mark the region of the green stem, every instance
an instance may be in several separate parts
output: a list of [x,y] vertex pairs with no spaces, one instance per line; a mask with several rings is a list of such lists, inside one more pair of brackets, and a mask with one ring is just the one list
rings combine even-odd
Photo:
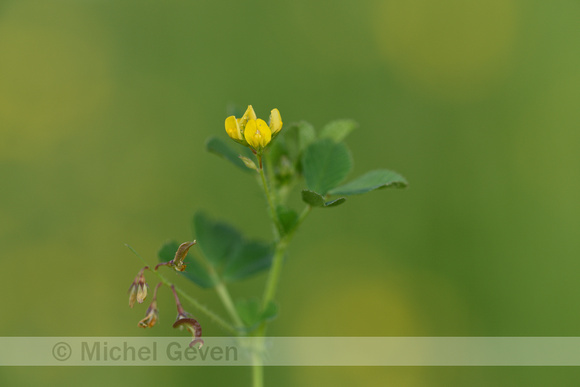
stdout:
[[[226,330],[233,334],[238,335],[240,332],[218,315],[212,311],[195,299],[177,287],[160,273],[154,270],[150,270],[167,286],[170,287],[174,285],[176,291],[181,297],[185,299],[196,308],[220,325]],[[127,243],[126,245],[145,265],[149,267],[148,263],[129,245]]]
[[[311,211],[311,206],[307,205],[300,215],[293,230],[289,233],[277,243],[273,259],[272,266],[270,270],[265,289],[262,301],[262,310],[264,310],[274,299],[280,277],[283,261],[288,245],[292,238],[296,230],[301,224]],[[256,331],[256,336],[265,336],[267,322],[263,321]]]
[[[259,172],[262,184],[269,208],[270,217],[274,225],[274,230],[276,245],[272,265],[269,272],[262,300],[261,307],[264,311],[274,299],[278,285],[282,269],[284,258],[288,245],[297,229],[312,210],[310,206],[306,206],[298,218],[294,228],[288,233],[281,237],[282,229],[274,204],[273,198],[270,192],[262,164],[262,155],[257,155],[260,167]],[[253,387],[263,387],[263,364],[261,350],[264,347],[262,342],[260,348],[252,355],[252,373]],[[266,332],[267,322],[263,321],[253,334],[258,337],[264,337]]]
[[277,243],[272,263],[268,277],[262,300],[262,310],[265,310],[269,303],[273,301],[279,280],[283,263],[284,256],[288,245],[287,238],[283,238]]
[[[264,157],[264,163],[266,171],[266,175],[267,181],[271,182],[273,185],[275,181],[274,169],[271,158],[266,155],[266,157]],[[279,193],[280,192],[275,189],[271,189],[272,200],[275,206],[281,203],[279,199]]]
[[254,350],[252,357],[252,387],[263,387],[263,364],[262,360],[261,355]]
[[272,197],[269,188],[262,165],[262,156],[258,154],[258,160],[260,165],[259,172],[261,179],[262,184],[268,204],[269,208],[270,217],[274,225],[274,229],[275,239],[279,240],[280,236],[281,228],[276,212],[276,211]]
[[296,230],[301,224],[311,211],[311,206],[306,206],[300,215],[295,226],[292,231],[279,240],[276,246],[272,264],[267,281],[262,301],[262,309],[264,310],[274,299],[280,276],[284,257],[288,246]]
[[244,325],[236,309],[229,292],[226,286],[223,282],[217,282],[216,291],[222,302],[224,306],[230,315],[236,326],[237,326],[243,329]]
[[291,239],[296,230],[299,228],[302,223],[310,213],[312,209],[311,205],[307,205],[303,210],[299,216],[295,225],[291,232],[288,234],[291,236],[287,237]]
[[241,328],[245,327],[236,309],[231,296],[227,287],[223,281],[221,281],[214,268],[207,260],[202,254],[202,260],[205,264],[211,278],[216,285],[215,289],[219,297],[234,323],[237,327]]

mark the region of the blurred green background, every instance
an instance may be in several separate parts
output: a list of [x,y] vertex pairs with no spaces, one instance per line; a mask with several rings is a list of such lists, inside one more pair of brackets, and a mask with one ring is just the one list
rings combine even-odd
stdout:
[[[0,182],[1,336],[170,336],[175,312],[168,291],[160,294],[161,322],[151,331],[135,327],[147,307],[128,309],[126,291],[141,264],[122,244],[129,243],[151,262],[165,239],[190,239],[190,216],[200,209],[245,229],[248,236],[270,237],[266,211],[257,184],[202,148],[208,135],[226,136],[223,125],[228,104],[252,105],[263,118],[276,106],[286,124],[304,119],[319,127],[336,118],[354,118],[361,127],[347,139],[356,161],[352,177],[374,168],[391,168],[405,175],[412,185],[406,191],[388,190],[352,198],[340,208],[315,211],[295,238],[279,289],[280,315],[268,333],[282,336],[580,336],[579,284],[580,280],[580,27],[580,3],[574,0],[402,1],[127,1],[0,1]],[[580,370],[573,368],[267,368],[265,377],[270,386],[358,385],[363,386],[510,386],[579,385]],[[73,384],[80,376],[86,386],[185,383],[203,386],[248,385],[251,376],[248,368],[0,368],[1,385]],[[264,275],[231,288],[243,297],[261,293]],[[203,302],[221,311],[214,293],[184,283]],[[225,335],[221,330],[198,313],[206,336]]]

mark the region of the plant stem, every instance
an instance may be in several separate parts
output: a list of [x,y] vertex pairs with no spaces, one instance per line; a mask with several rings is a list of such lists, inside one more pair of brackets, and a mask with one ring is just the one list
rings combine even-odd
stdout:
[[236,309],[229,292],[225,284],[221,281],[216,284],[216,291],[226,309],[237,327],[241,328],[245,327]]
[[[195,299],[183,291],[179,288],[175,287],[176,292],[183,298],[185,299],[196,308],[220,325],[226,330],[235,335],[239,334],[238,330],[218,315],[212,311]],[[151,270],[166,286],[170,287],[174,284],[157,271]],[[149,266],[145,260],[129,245],[127,244],[125,245],[147,266]]]
[[262,309],[265,310],[268,305],[274,298],[281,272],[284,256],[288,246],[296,230],[308,215],[311,210],[311,206],[306,206],[300,215],[293,230],[277,242],[272,264],[267,281],[262,301]]
[[[268,276],[262,300],[261,308],[263,312],[274,299],[281,273],[285,254],[289,244],[296,230],[302,223],[311,211],[311,206],[307,205],[299,216],[292,230],[281,237],[283,231],[274,204],[274,199],[269,189],[262,165],[262,159],[261,155],[257,155],[260,167],[259,170],[262,184],[269,208],[270,216],[274,226],[275,244],[275,250],[271,267]],[[263,387],[263,367],[262,352],[264,344],[262,338],[257,350],[255,347],[252,357],[252,373],[253,387]],[[264,337],[266,332],[267,322],[263,321],[253,334],[258,337]]]
[[294,227],[290,233],[289,239],[290,238],[291,238],[296,230],[297,230],[302,223],[309,214],[311,211],[312,207],[308,204],[303,210],[299,216]]
[[215,289],[219,297],[234,323],[238,328],[243,328],[244,324],[241,319],[236,309],[228,289],[226,285],[220,279],[214,268],[207,260],[202,253],[202,259],[208,271],[211,278],[216,285]]
[[271,268],[268,277],[262,300],[262,310],[265,310],[268,305],[274,298],[282,267],[284,256],[288,245],[287,238],[283,238],[277,243],[275,251]]
[[261,354],[255,351],[255,348],[252,357],[252,387],[263,387],[263,363],[261,358]]
[[269,208],[270,217],[274,225],[274,229],[275,239],[279,241],[281,231],[281,227],[278,218],[274,204],[265,175],[264,170],[262,167],[262,156],[257,156],[260,165],[259,172],[261,179],[262,184],[268,204]]

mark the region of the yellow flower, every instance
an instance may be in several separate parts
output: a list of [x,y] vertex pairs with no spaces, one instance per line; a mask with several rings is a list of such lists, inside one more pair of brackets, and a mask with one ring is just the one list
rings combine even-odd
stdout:
[[250,104],[242,117],[238,119],[233,116],[228,117],[225,121],[225,128],[228,135],[235,141],[252,148],[257,152],[261,152],[271,141],[278,133],[281,129],[283,124],[278,109],[273,109],[271,112],[268,125],[264,120],[258,118]]
[[271,112],[269,119],[269,126],[273,136],[274,135],[277,134],[281,129],[283,124],[281,118],[280,111],[279,113],[278,109],[273,109]]
[[260,150],[264,148],[271,140],[271,131],[266,122],[260,119],[254,120],[250,119],[245,127],[244,136],[247,142],[250,146],[256,150]]
[[247,121],[251,119],[256,121],[257,117],[251,105],[247,109],[241,119],[237,119],[233,116],[228,117],[225,122],[225,127],[226,131],[231,138],[237,141],[243,142],[244,140],[243,134]]

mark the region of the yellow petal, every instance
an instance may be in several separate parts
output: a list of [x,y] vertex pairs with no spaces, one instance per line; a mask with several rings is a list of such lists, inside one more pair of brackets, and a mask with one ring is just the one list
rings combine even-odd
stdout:
[[250,104],[242,117],[242,120],[246,121],[250,119],[256,120],[257,118],[257,116],[252,106]]
[[255,150],[260,150],[266,146],[270,142],[271,138],[271,132],[268,126],[264,121],[260,119],[255,120],[251,119],[247,122],[244,133],[244,136],[249,145],[251,145]]
[[256,121],[257,117],[256,114],[253,109],[253,108],[250,104],[242,117],[238,121],[238,123],[240,127],[242,133],[244,132],[247,121],[251,119]]
[[282,127],[282,122],[279,110],[277,109],[273,109],[270,116],[269,121],[269,127],[271,131],[272,135],[273,135],[280,131]]
[[225,128],[227,133],[232,139],[237,140],[242,140],[242,137],[240,127],[238,124],[238,122],[234,116],[229,116],[225,121]]
[[257,134],[260,134],[261,146],[264,147],[271,141],[271,136],[272,134],[270,129],[264,120],[260,119],[256,119],[257,130]]

